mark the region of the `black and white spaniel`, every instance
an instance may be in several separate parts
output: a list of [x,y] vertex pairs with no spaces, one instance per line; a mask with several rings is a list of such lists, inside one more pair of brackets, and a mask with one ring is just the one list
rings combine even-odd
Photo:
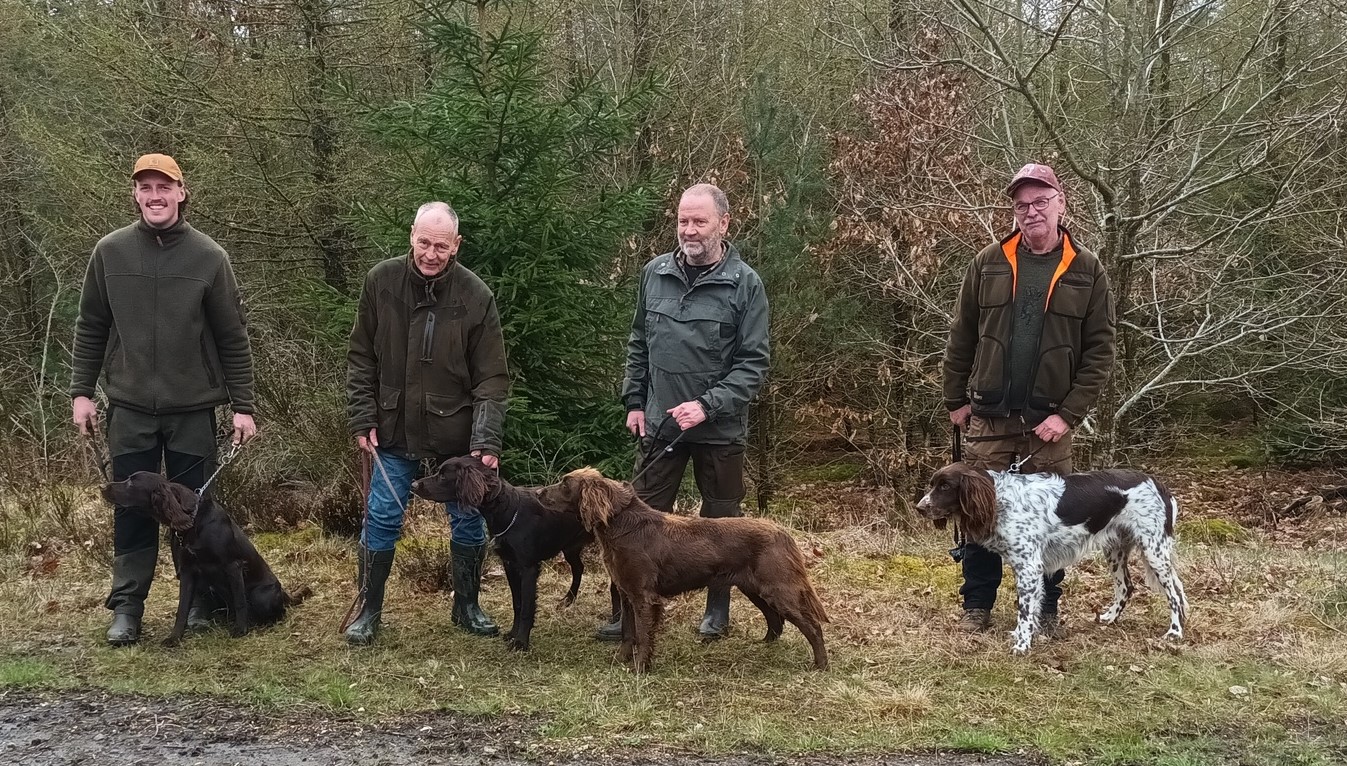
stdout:
[[1174,559],[1174,530],[1178,503],[1158,480],[1136,471],[1110,470],[1070,474],[1020,474],[976,469],[960,462],[937,470],[924,497],[918,502],[919,513],[942,529],[950,518],[958,522],[967,538],[1001,555],[1014,570],[1018,597],[1018,622],[1012,634],[1012,652],[1023,655],[1030,647],[1043,597],[1043,575],[1078,562],[1094,549],[1101,549],[1111,565],[1115,602],[1097,617],[1100,623],[1111,624],[1120,616],[1133,590],[1126,563],[1133,549],[1140,549],[1147,584],[1167,598],[1172,618],[1166,638],[1182,639],[1187,602]]

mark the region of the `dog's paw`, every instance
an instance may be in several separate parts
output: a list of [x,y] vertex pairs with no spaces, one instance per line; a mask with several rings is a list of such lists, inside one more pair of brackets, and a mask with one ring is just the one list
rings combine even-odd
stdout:
[[1096,620],[1099,624],[1106,625],[1112,625],[1121,615],[1121,609],[1115,608],[1110,608],[1096,615]]
[[558,609],[565,609],[571,607],[574,603],[576,599],[576,594],[569,592],[559,600],[556,607]]
[[528,639],[522,639],[512,635],[506,635],[505,642],[507,649],[514,651],[525,652],[530,650],[530,643]]
[[231,627],[229,633],[232,638],[241,638],[247,635],[248,629],[235,626],[236,627]]
[[1171,626],[1168,632],[1163,637],[1164,640],[1179,641],[1183,640],[1183,632],[1181,627]]
[[164,639],[161,643],[162,646],[168,648],[175,648],[181,645],[182,641],[182,636],[178,635],[170,635]]

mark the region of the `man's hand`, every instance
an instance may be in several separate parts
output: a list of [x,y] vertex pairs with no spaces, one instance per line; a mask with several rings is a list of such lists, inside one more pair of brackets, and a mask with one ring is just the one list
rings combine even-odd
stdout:
[[377,429],[370,429],[367,435],[357,435],[356,439],[359,449],[374,455],[378,446]]
[[644,438],[646,434],[646,427],[644,413],[641,409],[628,411],[626,423],[627,430],[634,436],[640,438]]
[[499,466],[499,457],[488,453],[484,453],[480,450],[475,450],[470,453],[472,457],[478,458],[485,466],[494,470],[498,470]]
[[1044,442],[1056,442],[1071,430],[1070,426],[1059,415],[1053,414],[1047,418],[1034,429],[1034,433]]
[[96,435],[98,430],[98,416],[96,403],[88,397],[78,396],[72,399],[72,420],[79,429],[81,435],[87,437]]
[[685,431],[698,425],[706,420],[706,414],[699,402],[695,401],[689,401],[681,404],[667,411],[675,420],[681,429]]
[[950,420],[954,426],[966,429],[971,419],[972,413],[971,408],[971,404],[966,404],[961,407],[949,413]]
[[257,431],[254,419],[251,415],[235,413],[233,417],[233,436],[232,443],[237,446],[247,442],[256,435]]

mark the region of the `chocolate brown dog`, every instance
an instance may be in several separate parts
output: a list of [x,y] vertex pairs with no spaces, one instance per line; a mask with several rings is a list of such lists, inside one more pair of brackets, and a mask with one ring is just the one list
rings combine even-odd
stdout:
[[160,474],[142,471],[133,474],[125,481],[109,483],[102,488],[102,496],[113,504],[145,512],[172,530],[171,549],[179,580],[179,603],[173,630],[163,643],[167,646],[177,646],[186,631],[188,614],[194,597],[200,592],[225,605],[231,618],[231,636],[243,636],[254,626],[271,624],[281,619],[288,607],[301,603],[312,592],[305,586],[292,595],[287,593],[246,535],[221,507],[207,496],[203,499],[187,486],[170,482]]
[[780,525],[766,519],[685,517],[656,511],[638,498],[631,485],[607,479],[590,467],[568,473],[559,483],[542,488],[538,494],[545,505],[574,513],[599,540],[610,577],[621,593],[623,636],[618,659],[631,662],[634,672],[645,672],[651,664],[655,632],[660,622],[663,598],[712,585],[737,586],[763,614],[767,623],[766,642],[780,638],[785,620],[795,625],[810,643],[816,669],[829,667],[821,625],[829,619],[808,577],[804,557],[790,533]]

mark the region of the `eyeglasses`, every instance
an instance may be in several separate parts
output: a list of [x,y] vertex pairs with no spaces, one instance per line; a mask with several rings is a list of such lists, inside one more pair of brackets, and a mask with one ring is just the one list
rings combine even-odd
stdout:
[[1022,215],[1028,213],[1031,207],[1036,211],[1041,212],[1047,209],[1049,203],[1059,194],[1055,192],[1053,194],[1032,201],[1028,203],[1014,203],[1013,208],[1015,215]]

